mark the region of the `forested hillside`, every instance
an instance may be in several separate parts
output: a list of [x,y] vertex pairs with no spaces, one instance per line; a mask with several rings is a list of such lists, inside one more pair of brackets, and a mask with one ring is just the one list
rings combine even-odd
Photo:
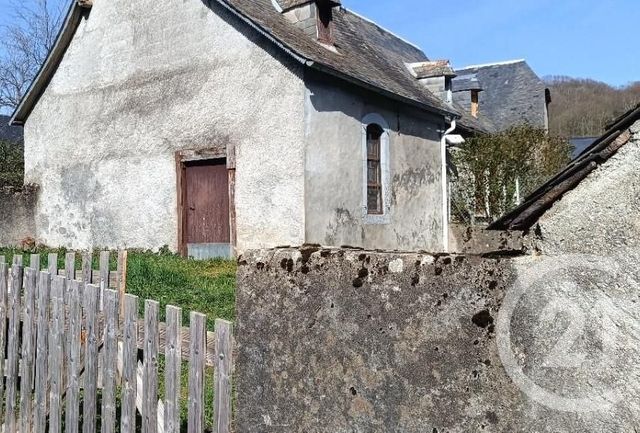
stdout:
[[607,124],[640,102],[640,80],[628,86],[617,88],[601,82],[587,79],[579,79],[559,76],[544,78],[551,91],[552,101],[550,105],[550,133],[567,137],[584,136],[598,136],[603,133]]

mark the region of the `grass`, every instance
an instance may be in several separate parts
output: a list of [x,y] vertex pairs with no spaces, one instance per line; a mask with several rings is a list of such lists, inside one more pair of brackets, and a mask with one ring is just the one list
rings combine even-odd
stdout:
[[[213,330],[214,320],[220,318],[233,321],[235,317],[235,304],[236,262],[227,260],[219,260],[197,261],[183,258],[177,255],[166,252],[156,253],[145,251],[130,251],[128,257],[127,282],[127,292],[140,298],[141,314],[144,307],[144,298],[159,301],[161,310],[161,320],[164,320],[165,305],[174,305],[183,309],[183,325],[188,326],[190,310],[206,314],[208,330]],[[63,270],[66,249],[52,249],[39,247],[34,250],[26,251],[16,248],[8,248],[0,249],[0,256],[4,255],[7,262],[11,263],[15,254],[23,255],[24,266],[29,266],[31,253],[41,254],[41,266],[44,270],[48,265],[48,254],[53,252],[58,253],[58,268]],[[117,253],[113,252],[110,267],[112,271],[116,270]],[[99,269],[99,253],[93,254],[93,269]],[[76,269],[81,269],[81,258],[79,253],[76,258]]]

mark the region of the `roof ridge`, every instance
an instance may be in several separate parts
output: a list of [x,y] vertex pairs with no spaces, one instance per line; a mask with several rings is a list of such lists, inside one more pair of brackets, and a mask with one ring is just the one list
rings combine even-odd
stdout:
[[458,71],[470,69],[481,68],[495,66],[507,65],[526,62],[526,59],[522,58],[524,59],[517,59],[498,62],[496,62],[481,64],[471,65],[456,69]]
[[405,43],[422,52],[426,56],[422,48],[401,36],[386,28],[371,19],[343,6],[342,7],[345,11],[352,14],[377,27],[383,31],[400,40]]

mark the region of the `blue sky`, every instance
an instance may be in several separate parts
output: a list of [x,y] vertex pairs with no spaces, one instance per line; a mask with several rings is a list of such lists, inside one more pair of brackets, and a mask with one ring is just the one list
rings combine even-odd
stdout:
[[422,48],[431,59],[449,59],[456,67],[505,60],[525,58],[540,76],[559,75],[596,79],[617,86],[640,80],[640,56],[638,52],[640,17],[640,0],[460,0],[453,2],[426,0],[342,0],[345,6],[371,19]]
[[[345,6],[372,19],[392,31],[418,45],[433,59],[450,59],[456,67],[498,61],[525,58],[540,76],[559,75],[596,79],[614,85],[621,85],[640,80],[640,56],[638,52],[638,27],[640,23],[640,0],[459,0],[455,2],[428,0],[342,0]],[[6,24],[10,17],[10,0],[0,0],[0,25]]]

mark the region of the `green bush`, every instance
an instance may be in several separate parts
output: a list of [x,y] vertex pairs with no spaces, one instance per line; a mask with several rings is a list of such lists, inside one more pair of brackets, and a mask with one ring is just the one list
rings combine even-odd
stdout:
[[477,136],[467,140],[463,146],[453,152],[452,161],[457,170],[457,175],[452,180],[452,205],[454,216],[458,222],[473,224],[475,218],[480,217],[487,223],[495,220],[518,205],[521,200],[564,167],[570,161],[572,148],[567,139],[548,134],[545,130],[526,125],[513,127],[500,133]]
[[19,187],[23,185],[24,173],[24,150],[22,145],[0,141],[0,186],[10,186]]

